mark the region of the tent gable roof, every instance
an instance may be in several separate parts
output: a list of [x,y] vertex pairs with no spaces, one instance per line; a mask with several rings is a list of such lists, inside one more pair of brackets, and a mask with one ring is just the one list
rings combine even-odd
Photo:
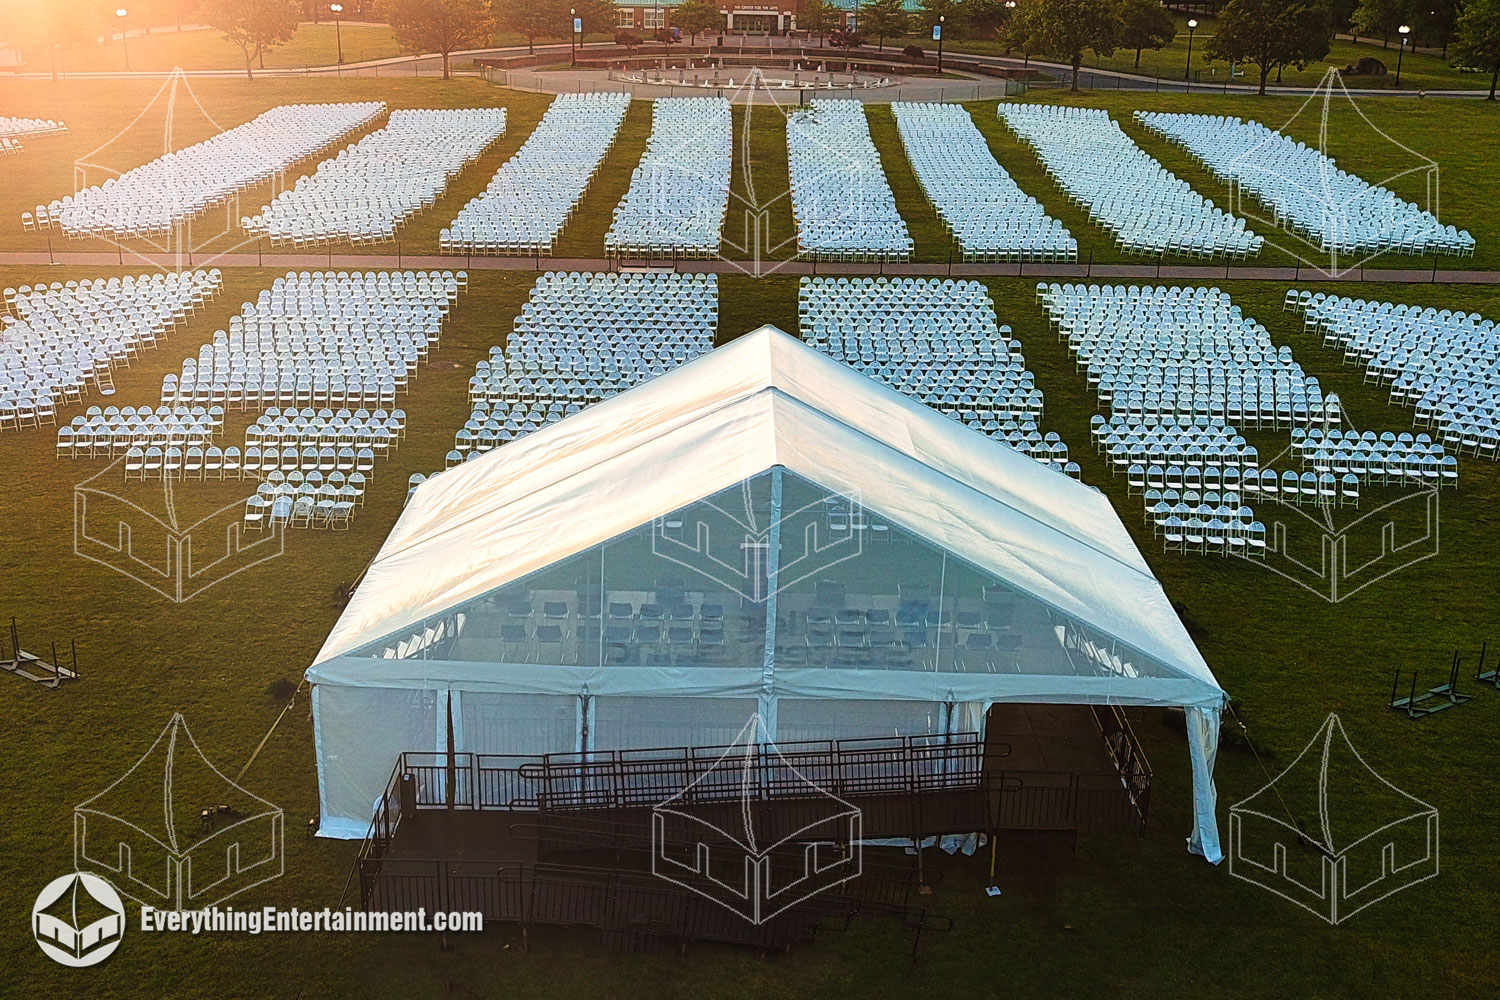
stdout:
[[717,351],[425,483],[418,490],[318,657],[320,662],[359,647],[778,466],[879,512],[908,530],[1213,689],[1218,687],[1104,496],[873,381],[769,326]]

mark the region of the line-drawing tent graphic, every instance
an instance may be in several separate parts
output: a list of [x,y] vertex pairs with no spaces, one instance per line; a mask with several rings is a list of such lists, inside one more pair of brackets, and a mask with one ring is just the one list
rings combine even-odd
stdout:
[[[162,481],[163,508],[157,512],[113,492],[123,458],[74,487],[74,551],[77,556],[102,564],[150,588],[175,603],[182,603],[244,570],[284,553],[285,525],[273,522],[252,538],[246,531],[242,515],[244,502],[238,500],[185,525],[178,516],[171,479]],[[111,488],[94,485],[110,476]]]
[[[680,512],[657,517],[652,524],[652,553],[721,585],[752,603],[764,603],[774,590],[780,592],[859,555],[863,550],[863,533],[859,531],[830,532],[825,514],[828,504],[836,503],[850,521],[857,521],[862,514],[858,496],[832,493],[767,521],[759,517],[752,482],[747,480],[740,490],[741,505],[709,501],[697,505],[691,520]],[[774,589],[767,578],[769,545],[777,544],[781,553]]]
[[[1423,485],[1351,519],[1337,518],[1335,506],[1325,505],[1311,509],[1276,498],[1274,505],[1261,510],[1268,530],[1265,558],[1236,553],[1241,559],[1265,568],[1329,602],[1337,604],[1369,586],[1440,553],[1440,492],[1437,487]],[[1292,468],[1298,461],[1288,446],[1265,467]]]
[[[1233,212],[1258,224],[1268,242],[1329,277],[1341,277],[1360,268],[1386,251],[1355,250],[1352,258],[1340,256],[1339,240],[1349,232],[1348,219],[1360,200],[1375,199],[1378,207],[1391,184],[1411,175],[1423,175],[1425,199],[1418,207],[1434,217],[1439,217],[1440,195],[1440,169],[1437,162],[1400,142],[1371,122],[1346,88],[1340,70],[1330,66],[1320,82],[1299,108],[1261,143],[1237,157],[1227,179]],[[1317,199],[1322,205],[1329,244],[1323,245],[1283,216],[1279,207],[1260,200],[1254,175],[1269,173],[1268,169],[1254,162],[1254,154],[1264,145],[1280,139],[1304,113],[1315,106],[1320,116],[1316,149],[1324,158],[1316,189],[1294,182],[1289,178],[1273,173],[1278,180],[1287,181]],[[1329,151],[1329,122],[1337,98],[1356,114],[1360,126],[1410,160],[1409,165],[1370,183],[1370,187],[1352,199],[1339,202],[1328,179],[1339,169]],[[1274,242],[1274,233],[1290,237],[1291,245]]]
[[[180,713],[175,713],[151,747],[118,781],[74,808],[74,868],[106,876],[126,897],[162,909],[202,909],[284,874],[284,814],[280,808],[237,785],[216,769],[198,746]],[[211,831],[204,828],[199,815],[206,806],[226,818]]]
[[[758,715],[752,715],[729,748],[685,788],[652,808],[652,870],[655,875],[688,889],[759,925],[820,893],[835,888],[862,873],[860,808],[824,790],[787,760],[765,732]],[[768,833],[756,809],[761,777],[769,769],[775,772],[779,798],[801,798],[796,829]],[[691,845],[687,857],[672,846],[686,842]]]
[[[182,145],[176,137],[181,132],[190,132],[207,124],[209,137],[227,131],[208,111],[195,93],[187,76],[180,68],[174,68],[142,110],[116,134],[74,162],[74,193],[78,193],[89,187],[102,185],[149,161],[132,162],[127,166],[113,162],[118,155],[118,147],[126,138],[152,127],[158,108],[162,117],[160,157],[170,156]],[[238,195],[222,203],[223,222],[217,223],[218,213],[211,208],[195,219],[187,218],[175,225],[162,242],[143,235],[138,239],[157,252],[178,254],[177,266],[182,268],[186,253],[229,232],[238,210]],[[162,198],[170,203],[177,201],[175,178],[168,174],[168,187],[160,192]],[[195,242],[193,228],[195,220],[200,224],[199,239]],[[278,177],[275,189],[280,190],[281,183]],[[131,248],[118,244],[123,252]]]
[[[1330,713],[1314,738],[1282,773],[1254,794],[1230,807],[1229,873],[1268,890],[1336,925],[1386,897],[1439,874],[1439,817],[1436,808],[1395,787],[1373,770],[1353,746],[1336,714]],[[1300,830],[1293,817],[1300,817],[1304,826]]]

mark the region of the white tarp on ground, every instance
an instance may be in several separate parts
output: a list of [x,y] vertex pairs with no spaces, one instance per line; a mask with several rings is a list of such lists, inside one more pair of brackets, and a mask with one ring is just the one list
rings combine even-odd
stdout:
[[[768,326],[684,366],[435,478],[419,487],[307,674],[314,685],[324,835],[362,836],[400,750],[446,750],[446,711],[436,696],[474,692],[574,696],[585,691],[598,705],[612,697],[729,700],[774,721],[776,699],[842,699],[970,705],[968,712],[943,712],[951,732],[995,701],[1177,705],[1189,708],[1197,814],[1191,849],[1219,861],[1211,772],[1223,693],[1105,496],[875,382]],[[1142,656],[1153,668],[1136,676],[960,672],[934,677],[932,672],[776,668],[773,663],[715,667],[575,666],[375,657],[349,654],[664,515],[778,467],[827,489],[860,498],[861,505]],[[404,705],[416,706],[399,719],[376,720]],[[703,744],[685,733],[675,745]],[[535,751],[586,749],[553,744]]]

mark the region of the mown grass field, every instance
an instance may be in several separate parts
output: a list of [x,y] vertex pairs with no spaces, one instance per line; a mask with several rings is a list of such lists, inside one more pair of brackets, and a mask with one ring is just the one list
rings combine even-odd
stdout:
[[[1109,494],[1276,774],[1336,711],[1365,759],[1389,780],[1441,810],[1443,874],[1334,927],[1185,853],[1191,788],[1184,742],[1151,710],[1130,713],[1156,772],[1147,836],[1082,836],[1075,858],[1045,868],[1003,857],[996,879],[1005,895],[987,898],[988,858],[938,860],[945,879],[923,903],[956,919],[952,933],[927,937],[914,963],[899,927],[868,920],[786,957],[697,947],[684,956],[611,956],[589,935],[535,934],[527,954],[509,928],[458,941],[448,953],[427,936],[288,935],[193,938],[132,933],[104,966],[79,973],[50,963],[26,935],[35,892],[72,865],[72,807],[110,784],[145,751],[175,710],[184,714],[201,748],[225,773],[238,774],[283,707],[265,693],[271,681],[300,678],[338,614],[335,589],[356,579],[399,514],[408,474],[436,470],[463,420],[472,365],[505,337],[534,276],[474,271],[430,367],[411,382],[408,441],[379,472],[350,533],[292,532],[285,553],[179,605],[74,552],[73,486],[105,469],[103,463],[57,460],[50,431],[0,434],[0,619],[14,614],[31,649],[76,637],[85,680],[55,693],[0,674],[11,721],[0,734],[8,814],[0,829],[0,964],[20,995],[114,997],[336,997],[629,998],[978,997],[1473,998],[1500,994],[1493,930],[1500,897],[1495,841],[1500,824],[1500,693],[1484,689],[1469,706],[1414,724],[1385,708],[1393,669],[1420,667],[1435,680],[1456,646],[1471,660],[1482,640],[1500,640],[1494,583],[1500,552],[1500,468],[1464,459],[1460,488],[1442,496],[1440,553],[1332,606],[1267,570],[1235,561],[1161,554],[1120,480],[1112,480],[1089,448],[1088,421],[1097,403],[1034,302],[1035,280],[986,281],[1047,399],[1043,427],[1062,433],[1089,482]],[[507,105],[511,129],[403,234],[403,251],[416,253],[526,137],[548,101],[467,80],[195,82],[215,121],[231,126],[280,101],[382,98],[396,106]],[[0,250],[36,247],[15,220],[45,192],[69,189],[72,162],[109,137],[152,96],[145,81],[0,83],[6,113],[66,118],[74,131],[29,142],[0,185]],[[241,905],[334,906],[342,900],[356,845],[303,838],[302,825],[318,808],[313,748],[305,690],[243,777],[243,785],[287,810],[286,875],[243,896]],[[1474,152],[1494,143],[1495,119],[1466,104],[1372,105],[1371,119],[1443,163],[1444,216],[1464,220],[1491,263],[1500,232],[1488,209],[1495,185]],[[1359,428],[1407,430],[1410,419],[1281,308],[1284,285],[1225,281],[1221,285],[1333,392]],[[281,271],[227,268],[225,291],[159,350],[116,374],[116,405],[156,403],[161,381]],[[773,117],[755,117],[734,162],[735,191],[768,208],[772,239],[789,234],[783,135]],[[564,239],[570,252],[595,252],[644,143],[650,108],[638,104]],[[795,332],[797,280],[725,276],[721,278],[720,341],[770,322]],[[1125,119],[1130,106],[1291,116],[1297,101],[1085,95],[1076,99],[1110,108],[1142,145],[1207,193],[1210,182]],[[926,260],[944,260],[947,238],[915,185],[886,109],[871,109],[870,122],[899,205]],[[1071,210],[986,104],[970,108],[1004,165],[1105,260],[1112,245]],[[1359,285],[1357,294],[1500,314],[1500,292],[1486,287]],[[1260,759],[1226,746],[1218,761],[1219,815],[1268,781]],[[1338,159],[1371,179],[1396,161],[1351,129]],[[0,287],[117,272],[120,268],[0,267]],[[202,511],[235,498],[235,486],[176,490],[184,510]],[[158,154],[160,122],[118,149],[127,166]],[[180,114],[175,146],[210,134]],[[248,416],[235,417],[224,441],[241,442]],[[1341,804],[1358,821],[1362,803]]]
[[[225,40],[221,32],[206,27],[180,31],[168,27],[153,29],[149,35],[133,35],[122,42],[117,34],[109,41],[64,49],[58,68],[62,72],[119,72],[126,69],[126,49],[130,71],[168,71],[176,67],[190,70],[244,69],[244,55],[237,45]],[[258,61],[252,61],[252,69],[280,69],[335,65],[338,61],[340,34],[345,64],[393,57],[400,54],[394,35],[386,25],[317,23],[303,23],[288,42],[265,53],[263,68]],[[30,60],[27,68],[36,71],[50,71],[50,64],[43,59]]]

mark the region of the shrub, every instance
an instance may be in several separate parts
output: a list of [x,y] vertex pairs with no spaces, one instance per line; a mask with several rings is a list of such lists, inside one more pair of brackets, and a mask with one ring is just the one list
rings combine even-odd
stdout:
[[903,55],[912,60],[920,61],[925,59],[926,52],[922,47],[912,44],[904,47],[902,51]]
[[267,685],[266,692],[268,698],[277,703],[284,703],[291,700],[297,689],[297,685],[284,677],[275,679]]

